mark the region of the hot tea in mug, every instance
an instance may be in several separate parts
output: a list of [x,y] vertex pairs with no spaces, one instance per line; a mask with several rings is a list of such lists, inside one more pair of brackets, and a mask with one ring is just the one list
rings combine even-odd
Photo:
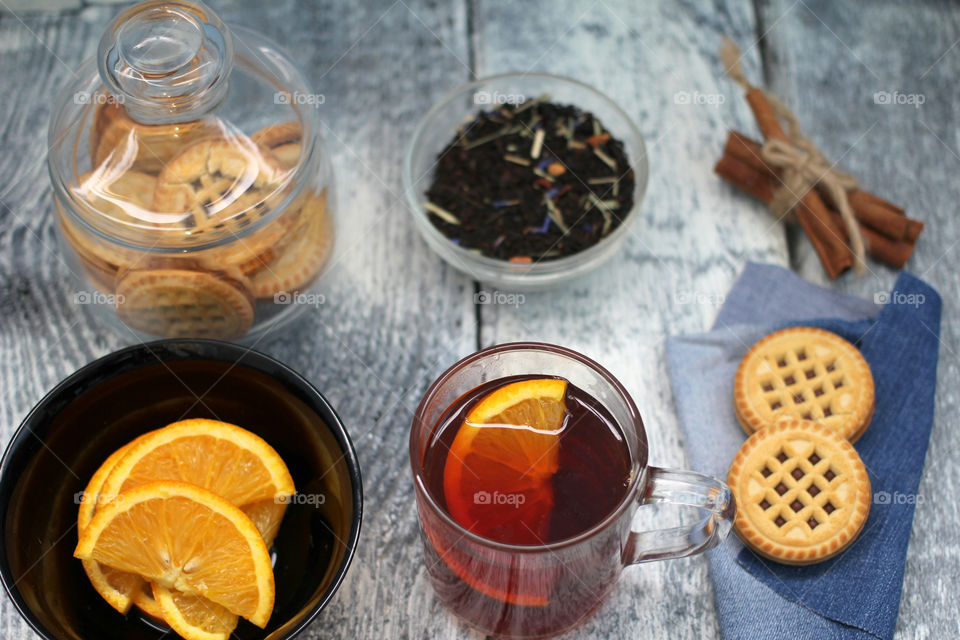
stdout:
[[[733,515],[733,503],[724,484],[701,475],[646,467],[646,439],[637,410],[621,385],[605,370],[577,353],[558,347],[528,343],[493,347],[457,363],[428,390],[416,414],[411,435],[411,455],[428,573],[440,599],[466,622],[488,633],[504,637],[540,637],[556,634],[583,621],[602,604],[625,564],[686,555],[710,548],[727,535]],[[662,532],[631,532],[631,518],[640,504],[655,501],[700,506],[705,518],[692,527]]]

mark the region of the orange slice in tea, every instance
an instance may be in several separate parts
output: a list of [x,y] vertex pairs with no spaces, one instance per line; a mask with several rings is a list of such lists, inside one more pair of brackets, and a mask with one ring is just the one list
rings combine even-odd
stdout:
[[547,605],[557,572],[554,567],[524,567],[511,562],[506,554],[492,554],[488,557],[465,551],[458,545],[460,538],[452,543],[448,540],[444,540],[440,533],[426,526],[423,529],[433,549],[446,566],[475,591],[494,599],[514,605],[533,607],[542,607]]
[[525,545],[544,544],[548,537],[553,500],[552,478],[558,468],[560,435],[566,414],[565,397],[568,382],[558,379],[531,379],[508,384],[490,393],[469,411],[450,448],[444,467],[444,494],[448,511],[457,522],[478,535],[500,542]]
[[[553,501],[552,477],[558,469],[560,436],[566,415],[565,398],[568,382],[558,379],[531,379],[508,384],[490,393],[471,409],[456,435],[444,465],[444,493],[448,511],[457,522],[481,536],[507,543],[537,545],[547,540]],[[522,567],[500,564],[493,558],[485,560],[466,553],[455,544],[443,544],[439,534],[424,528],[432,545],[448,567],[466,583],[480,593],[507,603],[523,606],[546,606],[552,585],[551,572],[542,569],[529,572]]]
[[200,487],[182,482],[155,482],[141,485],[123,493],[115,500],[101,507],[81,535],[74,556],[84,560],[92,560],[144,578],[187,595],[202,596],[262,628],[270,618],[274,604],[275,586],[270,556],[260,533],[247,515],[226,500]]

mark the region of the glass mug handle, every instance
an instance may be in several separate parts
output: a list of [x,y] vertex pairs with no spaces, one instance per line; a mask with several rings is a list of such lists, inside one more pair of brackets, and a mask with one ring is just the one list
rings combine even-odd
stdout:
[[703,517],[692,525],[649,531],[631,531],[623,555],[624,564],[634,564],[693,555],[713,548],[728,535],[736,512],[736,505],[728,485],[711,477],[697,472],[648,467],[649,478],[646,491],[640,498],[640,505],[664,503],[683,506],[691,506],[700,509]]

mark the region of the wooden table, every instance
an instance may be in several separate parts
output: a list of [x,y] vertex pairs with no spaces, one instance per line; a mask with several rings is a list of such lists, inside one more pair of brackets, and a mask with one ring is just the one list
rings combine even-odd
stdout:
[[[960,224],[954,210],[960,198],[956,77],[960,76],[960,10],[943,2],[768,0],[725,2],[548,1],[530,2],[385,0],[300,2],[250,0],[241,4],[215,3],[224,20],[257,28],[287,47],[325,98],[320,114],[338,174],[342,235],[336,264],[324,281],[325,303],[296,326],[256,345],[307,375],[337,407],[353,436],[364,470],[366,513],[359,549],[345,584],[305,638],[476,638],[442,609],[426,581],[405,447],[412,413],[425,387],[453,361],[483,346],[522,338],[558,342],[595,357],[621,378],[640,406],[649,430],[652,464],[681,467],[688,463],[662,356],[666,335],[707,329],[732,282],[748,259],[789,265],[814,282],[826,281],[805,237],[773,221],[765,210],[716,179],[711,170],[729,127],[755,132],[751,116],[734,85],[723,77],[715,52],[724,33],[742,45],[747,74],[763,79],[795,109],[809,134],[872,190],[908,207],[928,228],[908,268],[940,288],[945,304],[936,419],[907,564],[897,635],[906,639],[960,636],[960,503],[951,490],[960,485],[960,400],[958,395]],[[486,288],[450,269],[420,240],[401,196],[400,157],[417,121],[440,95],[473,77],[514,70],[541,70],[575,77],[609,94],[633,117],[647,140],[652,167],[648,194],[626,247],[600,271],[558,291],[527,295],[520,306],[475,304],[475,295]],[[0,437],[5,443],[31,406],[60,379],[82,365],[130,341],[99,326],[87,310],[70,304],[75,290],[55,245],[46,168],[46,127],[54,97],[81,59],[91,56],[114,7],[90,6],[54,13],[0,14],[0,124],[3,134],[0,172]],[[703,557],[628,568],[608,605],[570,637],[702,638],[719,636],[712,584]],[[872,263],[866,277],[846,276],[831,286],[869,297],[888,289],[896,273]],[[0,636],[6,639],[34,637],[5,599],[0,610]],[[874,100],[882,92],[924,96],[921,107]]]

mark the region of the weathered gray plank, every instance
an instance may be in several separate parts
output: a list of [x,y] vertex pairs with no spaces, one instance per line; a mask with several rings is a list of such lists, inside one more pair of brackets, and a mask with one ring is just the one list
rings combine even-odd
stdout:
[[61,20],[52,15],[27,19],[25,25],[6,15],[0,23],[3,54],[0,58],[3,77],[16,89],[15,97],[0,103],[4,153],[0,155],[0,174],[5,178],[0,189],[0,248],[0,298],[8,312],[0,316],[0,350],[3,373],[0,383],[0,410],[5,441],[26,411],[50,386],[98,353],[119,343],[92,328],[88,314],[68,305],[75,289],[66,281],[67,268],[60,258],[48,213],[50,205],[49,184],[45,165],[46,125],[52,100],[71,71],[56,58],[74,61],[91,54],[100,28],[77,19],[72,32],[64,32]]
[[[4,444],[31,406],[58,381],[89,360],[121,345],[116,336],[106,334],[93,324],[88,310],[69,306],[75,290],[65,264],[60,260],[51,224],[49,182],[45,165],[46,142],[45,125],[54,97],[78,60],[91,54],[106,17],[98,24],[75,18],[69,25],[55,15],[24,17],[24,24],[8,15],[0,16],[0,68],[8,98],[0,102],[0,117],[4,153],[0,155],[0,175],[4,176],[0,199],[0,300],[6,313],[0,314],[0,432]],[[0,636],[7,638],[35,638],[6,597],[0,607]],[[57,57],[70,62],[61,65]]]
[[452,628],[455,623],[441,612],[408,614],[408,597],[423,597],[429,588],[421,579],[423,571],[406,447],[409,424],[421,394],[436,375],[475,346],[471,283],[448,268],[419,240],[401,198],[400,160],[418,117],[450,86],[462,82],[468,74],[459,61],[467,56],[466,11],[457,5],[384,1],[373,3],[250,3],[224,9],[224,19],[257,25],[292,52],[326,98],[320,114],[338,175],[342,220],[346,228],[340,242],[340,261],[327,277],[327,305],[266,349],[302,371],[327,393],[353,433],[364,473],[366,514],[356,561],[335,600],[309,632],[307,638],[425,637],[427,630]]
[[[303,636],[307,638],[422,638],[428,629],[454,629],[455,622],[434,606],[432,617],[407,607],[430,594],[423,575],[406,447],[410,419],[421,393],[437,374],[476,345],[472,283],[443,265],[417,237],[401,198],[400,163],[403,147],[419,117],[442,92],[468,78],[457,57],[467,58],[466,9],[420,2],[300,3],[290,1],[217,6],[225,20],[260,29],[290,51],[326,99],[320,115],[338,177],[340,234],[336,265],[324,279],[325,304],[292,329],[263,340],[256,347],[292,365],[320,387],[340,413],[354,437],[365,476],[366,510],[360,546],[347,580],[322,617]],[[0,315],[0,439],[5,443],[30,406],[62,377],[89,360],[130,340],[104,332],[86,315],[67,305],[72,292],[53,244],[44,156],[46,123],[52,98],[79,59],[91,54],[114,8],[89,8],[77,14],[23,17],[25,25],[5,15],[0,23],[0,76],[16,99],[0,102],[0,130],[4,130],[4,154],[0,154],[2,217],[0,224],[0,296],[5,312]],[[5,597],[0,609],[0,637],[33,637]]]
[[[927,226],[907,269],[931,282],[944,297],[936,416],[911,538],[897,630],[900,638],[957,637],[960,625],[954,613],[960,605],[955,576],[960,575],[960,545],[956,533],[960,512],[957,501],[944,498],[944,488],[960,484],[960,400],[957,393],[960,346],[957,293],[960,280],[960,255],[957,250],[960,227],[955,211],[960,193],[955,177],[960,166],[957,143],[960,122],[956,110],[956,78],[960,70],[960,20],[955,5],[933,2],[838,3],[814,0],[798,3],[774,1],[762,3],[762,24],[773,26],[768,36],[769,69],[775,90],[794,107],[810,137],[822,145],[826,155],[860,178],[865,187],[904,206]],[[845,275],[834,286],[868,297],[889,289],[896,273],[873,262],[866,276]],[[797,263],[802,274],[813,281],[824,281],[823,270],[802,234],[797,240]],[[890,105],[874,99],[877,91],[891,96]],[[897,103],[914,101],[922,95],[923,105]]]
[[[482,306],[482,344],[533,338],[567,345],[599,360],[624,382],[640,408],[647,426],[653,465],[683,467],[687,465],[663,358],[663,341],[668,334],[704,330],[709,326],[726,290],[747,259],[786,262],[786,241],[759,206],[731,196],[733,192],[713,176],[712,168],[730,126],[747,126],[750,112],[735,98],[715,56],[722,34],[752,42],[756,28],[749,3],[650,3],[624,2],[511,4],[479,1],[476,10],[479,72],[483,75],[532,68],[575,77],[607,93],[627,111],[648,141],[651,173],[649,190],[640,217],[622,252],[593,275],[553,292],[529,294],[521,306]],[[705,560],[698,558],[627,568],[609,603],[575,635],[579,637],[661,637],[667,628],[671,638],[716,637],[719,633]],[[759,51],[748,50],[744,64],[759,74]],[[683,91],[691,99],[687,105],[674,98]]]
[[[534,68],[577,77],[607,92],[628,111],[648,139],[652,179],[641,219],[623,252],[597,274],[551,294],[528,294],[521,308],[482,306],[482,344],[525,338],[566,343],[609,365],[633,393],[646,418],[655,465],[686,465],[662,358],[663,336],[705,328],[745,259],[787,262],[782,227],[771,225],[762,209],[712,178],[710,169],[729,126],[752,131],[752,119],[714,58],[720,34],[729,34],[746,47],[768,26],[766,71],[832,158],[854,147],[843,161],[867,186],[911,207],[929,226],[911,268],[939,286],[946,302],[937,422],[923,492],[909,558],[899,628],[902,637],[957,636],[955,576],[960,563],[955,533],[960,516],[956,502],[937,498],[960,479],[956,431],[958,328],[956,318],[958,224],[947,206],[956,201],[957,123],[951,100],[957,68],[958,13],[949,6],[811,2],[762,2],[759,25],[749,3],[524,3],[519,5],[479,0],[468,7],[457,3],[260,3],[216,6],[227,20],[256,27],[285,44],[326,98],[321,114],[339,177],[342,233],[337,266],[324,281],[327,303],[296,327],[257,345],[303,372],[326,392],[353,432],[365,473],[367,515],[357,559],[339,595],[305,638],[475,637],[438,606],[423,572],[404,444],[411,414],[422,390],[446,365],[473,349],[477,337],[470,281],[446,268],[416,237],[400,199],[399,157],[417,119],[441,93],[467,79],[472,59],[479,74]],[[76,13],[0,18],[0,74],[12,99],[0,102],[4,154],[0,154],[0,348],[0,441],[5,441],[31,405],[63,375],[128,340],[100,329],[87,312],[68,305],[74,290],[54,247],[43,155],[49,104],[78,59],[91,55],[112,8],[89,8]],[[572,637],[681,637],[717,636],[711,587],[702,560],[685,560],[628,569],[610,603]],[[887,288],[894,274],[875,266],[867,279],[844,278],[837,286],[869,295]],[[0,637],[34,638],[6,600],[0,607]],[[874,105],[873,91],[924,94],[923,108]],[[822,280],[819,266],[800,237],[795,260],[803,274]],[[725,96],[722,106],[675,104],[680,91]],[[746,50],[747,72],[759,78],[758,50]]]

